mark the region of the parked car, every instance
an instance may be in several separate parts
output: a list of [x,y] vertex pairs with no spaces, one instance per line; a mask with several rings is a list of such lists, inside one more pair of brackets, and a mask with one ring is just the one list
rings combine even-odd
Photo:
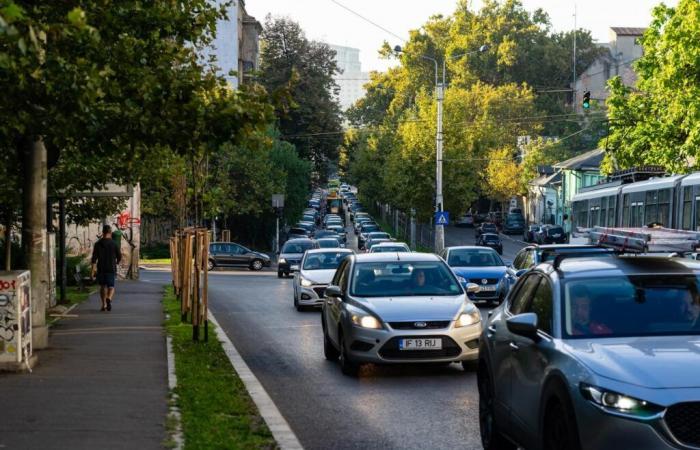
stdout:
[[474,216],[470,213],[466,213],[462,215],[455,221],[455,226],[460,227],[473,227],[474,225]]
[[448,247],[441,253],[441,257],[445,260],[459,278],[463,286],[472,283],[479,285],[480,291],[467,294],[472,301],[483,301],[495,303],[499,303],[503,301],[515,279],[508,274],[508,265],[493,249],[479,246],[457,246]]
[[492,248],[497,251],[500,256],[503,252],[503,248],[501,240],[498,234],[488,233],[482,233],[476,240],[476,246],[484,246]]
[[586,258],[560,258],[550,264],[539,265],[523,276],[513,288],[506,301],[489,316],[481,337],[478,374],[479,418],[483,446],[486,450],[526,448],[557,449],[689,449],[700,447],[700,355],[696,344],[700,340],[699,263],[681,258],[611,256],[602,261],[599,254]]
[[504,221],[503,228],[503,234],[523,234],[525,229],[525,221],[523,216],[519,213],[511,213],[506,216]]
[[563,244],[568,242],[568,237],[561,226],[555,225],[545,225],[537,232],[535,236],[539,244]]
[[401,252],[411,252],[410,248],[406,243],[400,242],[389,241],[387,242],[382,242],[372,245],[369,249],[369,253]]
[[208,269],[211,270],[217,267],[227,267],[242,266],[247,267],[251,270],[260,270],[264,267],[270,267],[271,263],[270,257],[263,253],[251,250],[246,247],[236,243],[228,242],[217,242],[210,244],[209,248]]
[[391,237],[388,233],[380,231],[371,232],[367,233],[361,247],[357,248],[368,250],[374,243],[390,241]]
[[307,250],[300,263],[300,270],[294,275],[293,292],[294,307],[299,311],[303,310],[306,306],[322,306],[324,295],[324,291],[332,279],[338,267],[344,258],[354,253],[350,249],[327,249],[326,248]]
[[293,239],[304,238],[308,238],[312,235],[311,234],[307,229],[303,228],[293,227],[288,230],[287,235],[287,240]]
[[535,235],[540,229],[542,225],[536,224],[532,224],[534,225],[529,225],[525,230],[523,234],[523,240],[528,243],[535,242]]
[[287,241],[283,246],[279,255],[278,264],[278,278],[282,278],[284,276],[288,277],[289,274],[299,270],[299,264],[305,252],[310,249],[318,248],[318,245],[316,241],[306,238],[300,239],[292,239]]
[[[347,375],[357,375],[361,365],[368,362],[381,364],[400,363],[438,363],[461,362],[466,369],[471,368],[470,361],[477,359],[478,339],[481,329],[480,312],[467,297],[463,288],[445,262],[435,255],[423,253],[374,253],[348,256],[344,259],[326,290],[322,316],[322,325],[324,337],[324,356],[330,360],[339,360],[342,372]],[[466,290],[477,291],[480,287],[470,283]]]
[[345,244],[340,236],[336,235],[335,237],[327,237],[316,239],[318,245],[320,249],[333,248],[344,248]]
[[479,237],[481,234],[485,233],[489,233],[498,234],[498,229],[495,223],[489,222],[483,222],[476,230],[476,237]]
[[522,249],[516,254],[511,267],[509,267],[509,272],[513,277],[518,278],[529,269],[543,262],[553,261],[559,255],[565,255],[569,258],[597,256],[598,257],[606,257],[614,255],[613,250],[599,246],[587,245],[556,244],[552,245],[530,245]]

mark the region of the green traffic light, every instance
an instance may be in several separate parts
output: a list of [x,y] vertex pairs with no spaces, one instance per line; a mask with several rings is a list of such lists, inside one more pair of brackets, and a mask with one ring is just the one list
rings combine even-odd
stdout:
[[590,107],[590,102],[588,101],[584,101],[582,106],[583,106],[584,109],[589,109]]

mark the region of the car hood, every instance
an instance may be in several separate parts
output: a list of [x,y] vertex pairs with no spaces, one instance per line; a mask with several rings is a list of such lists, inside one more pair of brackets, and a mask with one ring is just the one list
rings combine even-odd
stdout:
[[458,275],[467,279],[472,278],[499,278],[503,277],[506,272],[506,266],[490,266],[486,267],[452,267],[454,273]]
[[315,284],[330,284],[333,277],[336,272],[336,269],[331,269],[327,270],[302,270],[300,275]]
[[569,352],[592,371],[601,376],[622,382],[653,389],[666,388],[700,388],[700,336],[673,336],[665,337],[609,338],[585,340],[569,340],[565,345]]
[[299,260],[303,257],[303,253],[282,253],[279,255],[279,259],[283,259],[282,258],[286,259]]
[[387,322],[396,321],[432,321],[453,320],[465,304],[465,295],[459,295],[457,296],[426,296],[404,297],[399,296],[393,297],[379,297],[365,298],[358,301],[378,315],[381,319]]

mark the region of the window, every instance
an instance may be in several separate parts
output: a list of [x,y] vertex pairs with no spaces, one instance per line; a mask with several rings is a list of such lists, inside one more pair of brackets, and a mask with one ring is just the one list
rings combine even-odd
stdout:
[[246,250],[242,247],[238,245],[234,244],[231,244],[231,246],[230,253],[233,254],[241,255],[246,253]]
[[534,251],[532,250],[528,250],[526,254],[525,263],[525,267],[523,268],[528,268],[532,267],[535,263],[534,255]]
[[349,263],[346,261],[342,261],[341,264],[335,274],[331,283],[331,284],[336,286],[340,286],[341,280],[344,270]]
[[695,231],[700,231],[700,196],[696,196],[695,199],[695,219],[694,223],[695,227]]
[[683,196],[682,225],[682,229],[687,230],[692,230],[691,218],[692,220],[692,186],[688,186],[683,188]]
[[515,258],[513,263],[513,267],[518,270],[524,268],[524,265],[526,257],[527,250],[518,253]]
[[544,332],[550,335],[552,334],[553,324],[553,307],[552,290],[549,281],[542,277],[541,280],[530,304],[527,309],[530,312],[537,314],[538,320],[538,328]]
[[671,193],[671,189],[664,189],[658,191],[658,215],[657,222],[664,226],[670,226],[670,211]]
[[607,210],[608,201],[608,197],[603,197],[601,200],[600,216],[599,225],[602,226],[606,226]]
[[630,225],[630,201],[629,194],[624,194],[623,197],[623,206],[622,227],[626,227]]
[[526,308],[533,293],[537,287],[541,277],[537,274],[532,274],[527,276],[518,284],[518,288],[510,301],[509,310],[511,314],[516,315],[526,312]]
[[599,221],[600,207],[596,206],[590,208],[590,219],[589,226],[592,227],[599,225]]
[[607,226],[610,227],[614,227],[616,224],[616,197],[614,196],[609,196],[608,199],[608,213]]
[[644,218],[643,225],[648,225],[657,221],[658,195],[658,191],[647,191],[646,194],[646,205]]

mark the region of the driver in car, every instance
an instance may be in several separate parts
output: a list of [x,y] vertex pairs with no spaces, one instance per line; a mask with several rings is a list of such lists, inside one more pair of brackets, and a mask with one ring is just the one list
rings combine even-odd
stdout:
[[573,287],[572,292],[571,304],[572,310],[572,334],[576,336],[587,335],[599,335],[612,334],[612,330],[603,323],[596,322],[591,320],[591,298],[585,286],[580,285]]

